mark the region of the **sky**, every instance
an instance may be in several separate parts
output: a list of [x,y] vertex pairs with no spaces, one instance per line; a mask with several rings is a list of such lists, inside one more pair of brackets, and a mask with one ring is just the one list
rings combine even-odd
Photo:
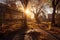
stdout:
[[7,0],[0,0],[0,3],[5,3],[3,2]]

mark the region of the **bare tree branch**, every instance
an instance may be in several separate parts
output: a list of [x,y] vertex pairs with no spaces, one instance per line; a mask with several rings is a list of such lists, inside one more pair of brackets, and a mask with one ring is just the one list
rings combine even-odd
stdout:
[[59,2],[59,0],[56,1],[56,7]]
[[39,11],[37,12],[37,16],[39,16],[40,12],[43,7],[42,5],[40,9],[39,7]]
[[20,0],[25,8],[26,7],[27,7],[29,0]]

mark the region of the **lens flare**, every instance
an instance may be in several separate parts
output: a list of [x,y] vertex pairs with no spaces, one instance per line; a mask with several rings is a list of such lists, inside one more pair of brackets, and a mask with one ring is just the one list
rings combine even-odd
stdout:
[[34,14],[27,8],[25,11],[25,12],[29,18],[30,17],[32,19],[34,19]]
[[25,14],[30,14],[30,12],[27,8],[25,12],[27,13]]

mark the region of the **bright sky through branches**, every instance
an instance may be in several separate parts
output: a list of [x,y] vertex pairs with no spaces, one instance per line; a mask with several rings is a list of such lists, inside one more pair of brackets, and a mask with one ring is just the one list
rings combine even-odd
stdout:
[[29,9],[29,8],[24,9],[24,8],[21,2],[19,0],[18,2],[17,0],[16,5],[18,9],[19,10],[25,13],[26,13],[26,15],[32,19],[34,19],[34,15]]

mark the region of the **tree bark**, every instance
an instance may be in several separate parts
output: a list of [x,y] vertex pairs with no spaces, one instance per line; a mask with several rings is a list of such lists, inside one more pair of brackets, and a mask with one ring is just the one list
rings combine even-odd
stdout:
[[58,5],[59,1],[60,0],[53,0],[52,3],[53,8],[52,19],[52,25],[55,25],[55,14],[57,13],[55,13],[57,5]]
[[38,16],[35,15],[35,19],[38,24],[40,23],[40,21],[38,17]]
[[53,9],[52,18],[52,25],[55,25],[55,13],[56,7],[54,5]]

